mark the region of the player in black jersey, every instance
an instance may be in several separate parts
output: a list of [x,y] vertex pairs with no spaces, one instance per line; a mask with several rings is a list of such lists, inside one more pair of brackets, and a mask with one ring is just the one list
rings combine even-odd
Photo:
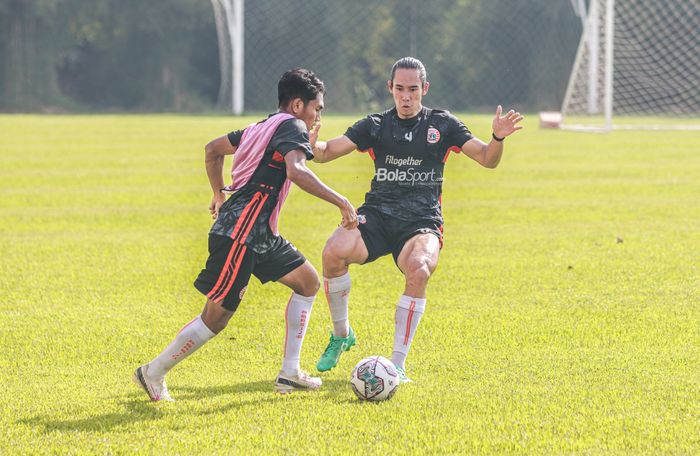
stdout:
[[[167,372],[225,328],[242,299],[252,274],[263,282],[278,281],[293,290],[285,311],[286,329],[282,367],[275,382],[275,389],[282,394],[298,389],[317,389],[322,379],[309,376],[300,369],[299,358],[314,299],[320,285],[316,271],[305,257],[277,232],[277,219],[292,182],[304,190],[338,207],[341,213],[343,227],[353,230],[357,224],[356,212],[348,200],[322,183],[306,165],[306,160],[313,157],[308,131],[319,119],[323,104],[324,85],[311,71],[296,68],[285,73],[279,81],[278,90],[279,111],[258,123],[213,140],[205,148],[206,171],[214,194],[209,209],[215,221],[209,233],[209,259],[193,285],[208,298],[204,310],[181,330],[172,342],[152,361],[136,369],[132,379],[146,391],[152,401],[171,400],[164,380]],[[224,187],[222,168],[225,156],[235,153],[231,186]],[[233,194],[227,200],[223,190]]]
[[341,354],[355,344],[355,335],[348,321],[348,300],[351,283],[347,268],[351,264],[364,264],[390,253],[405,277],[405,289],[396,306],[394,346],[392,360],[399,370],[402,382],[410,381],[405,372],[405,360],[418,324],[426,304],[426,290],[429,278],[436,268],[442,243],[442,229],[441,194],[444,166],[451,152],[462,152],[486,168],[495,168],[501,159],[504,139],[523,127],[518,124],[524,117],[512,110],[503,115],[499,105],[492,123],[492,140],[486,143],[473,136],[464,124],[447,111],[427,108],[422,105],[422,97],[428,93],[429,85],[423,64],[415,58],[405,57],[394,64],[388,86],[395,103],[394,107],[384,112],[370,115],[354,124],[342,135],[326,142],[316,141],[319,125],[310,133],[316,162],[327,162],[347,154],[356,149],[366,153],[374,160],[375,174],[363,205],[358,209],[359,219],[358,229],[348,230],[338,229],[332,234],[323,251],[324,286],[334,327],[329,344],[317,364],[318,371],[327,371],[336,365]]

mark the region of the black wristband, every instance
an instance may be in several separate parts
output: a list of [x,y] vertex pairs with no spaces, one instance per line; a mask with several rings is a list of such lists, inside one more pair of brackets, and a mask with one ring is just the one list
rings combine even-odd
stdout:
[[492,138],[497,141],[499,142],[503,142],[505,138],[506,137],[500,138],[495,135],[496,134],[492,132]]

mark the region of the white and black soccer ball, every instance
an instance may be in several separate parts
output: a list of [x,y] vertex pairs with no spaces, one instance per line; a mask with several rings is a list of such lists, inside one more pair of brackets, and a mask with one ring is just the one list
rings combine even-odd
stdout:
[[360,400],[378,401],[385,400],[391,398],[398,388],[400,381],[396,366],[389,360],[381,356],[373,356],[362,359],[354,368],[351,375],[350,385],[357,396]]

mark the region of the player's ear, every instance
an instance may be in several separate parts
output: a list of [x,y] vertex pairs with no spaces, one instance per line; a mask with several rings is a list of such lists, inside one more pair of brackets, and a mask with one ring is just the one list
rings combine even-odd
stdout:
[[302,112],[304,107],[304,104],[302,99],[300,98],[296,98],[292,100],[291,105],[292,112],[295,116],[296,115]]
[[423,84],[422,95],[425,96],[428,92],[430,83],[427,81]]
[[391,93],[393,89],[393,81],[391,80],[387,80],[387,83],[388,91]]

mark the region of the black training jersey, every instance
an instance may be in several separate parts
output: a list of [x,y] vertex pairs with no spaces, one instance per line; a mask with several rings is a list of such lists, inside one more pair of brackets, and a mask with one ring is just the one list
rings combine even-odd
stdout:
[[418,218],[437,219],[442,225],[441,198],[444,165],[451,151],[460,151],[463,144],[474,137],[464,124],[447,111],[429,109],[424,107],[413,119],[399,119],[395,107],[382,113],[372,114],[357,122],[346,131],[345,136],[357,145],[358,149],[369,154],[375,164],[375,175],[371,183],[371,188],[365,198],[365,206],[371,207],[400,220],[412,221]]
[[[286,180],[286,163],[284,158],[291,150],[302,150],[309,160],[314,159],[306,126],[300,119],[289,119],[281,122],[270,139],[249,181],[239,189],[221,206],[218,216],[209,233],[225,236],[233,236],[243,231],[245,235],[245,243],[258,253],[265,253],[274,243],[274,235],[270,227],[270,218],[278,202],[278,196]],[[239,146],[245,129],[230,132],[227,137],[233,146]]]

